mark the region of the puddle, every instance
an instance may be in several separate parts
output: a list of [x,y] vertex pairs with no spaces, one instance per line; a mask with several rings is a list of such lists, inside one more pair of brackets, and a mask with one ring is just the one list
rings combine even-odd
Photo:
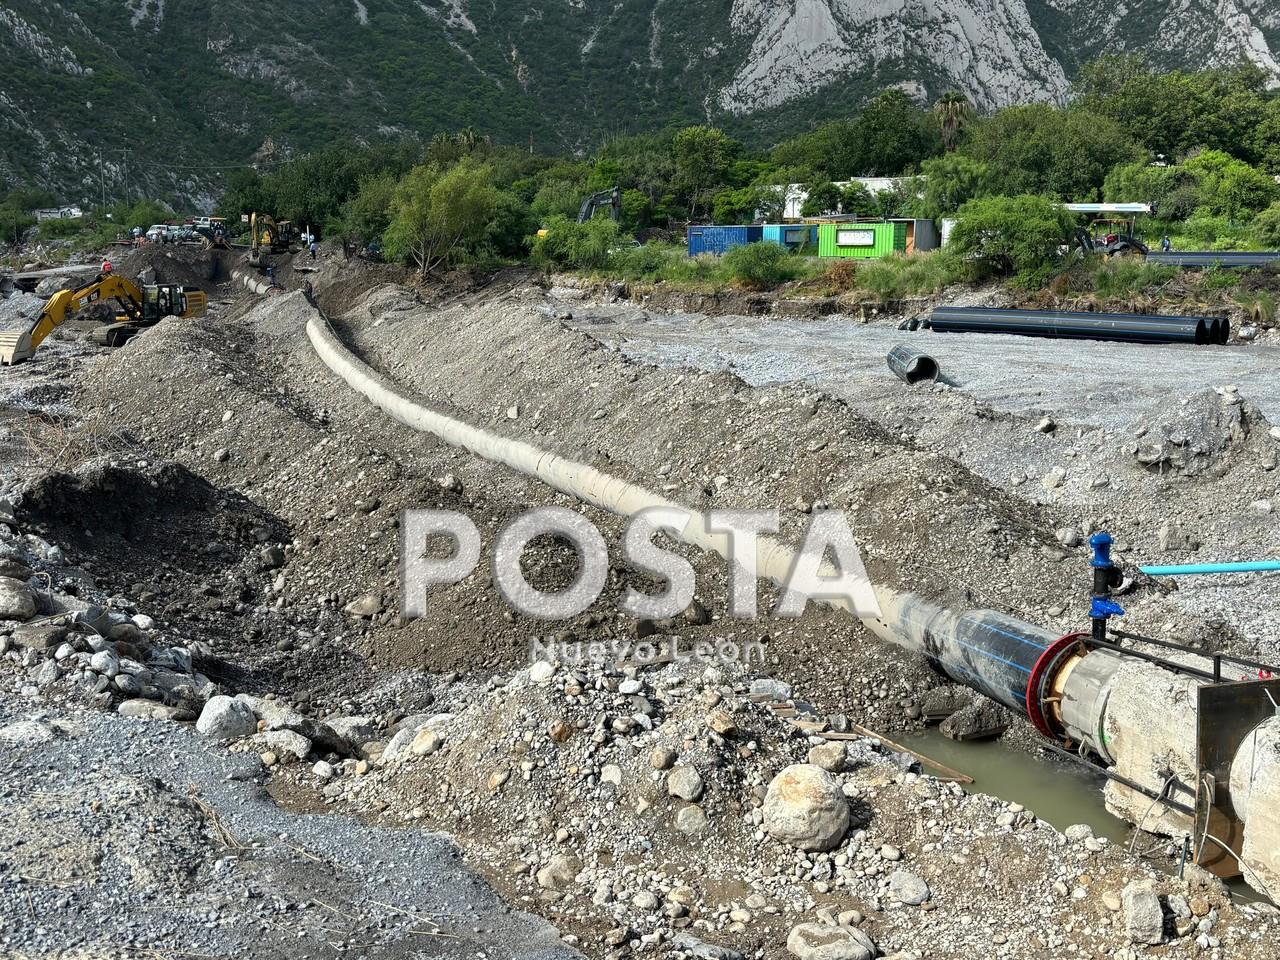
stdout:
[[958,742],[947,739],[935,727],[922,732],[898,736],[902,744],[974,778],[974,783],[964,787],[971,792],[979,792],[1020,804],[1059,830],[1080,823],[1088,824],[1097,836],[1119,843],[1127,842],[1131,831],[1130,824],[1111,815],[1105,808],[1102,793],[1105,777],[1080,764],[1047,760],[1027,752],[1006,747],[997,742],[970,741]]

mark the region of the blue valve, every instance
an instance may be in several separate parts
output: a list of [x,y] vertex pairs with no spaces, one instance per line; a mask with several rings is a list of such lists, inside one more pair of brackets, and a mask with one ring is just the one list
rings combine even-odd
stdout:
[[1113,542],[1113,538],[1103,530],[1092,535],[1089,540],[1089,544],[1093,548],[1094,554],[1090,565],[1096,568],[1103,568],[1112,566],[1111,549]]
[[1112,616],[1120,616],[1124,614],[1123,608],[1118,604],[1111,600],[1099,597],[1095,597],[1092,601],[1090,609],[1090,619],[1106,619]]

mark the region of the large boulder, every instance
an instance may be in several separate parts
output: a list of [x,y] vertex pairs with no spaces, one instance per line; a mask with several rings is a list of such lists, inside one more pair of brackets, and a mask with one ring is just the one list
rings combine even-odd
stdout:
[[805,851],[823,851],[832,849],[842,841],[848,828],[850,819],[848,805],[836,781],[828,772],[813,764],[794,764],[783,769],[769,784],[763,807],[764,829],[776,839]]
[[37,611],[37,605],[34,593],[24,582],[10,577],[0,577],[0,621],[26,621],[34,617]]
[[231,697],[219,695],[212,698],[206,703],[196,723],[196,729],[203,734],[217,740],[228,740],[251,736],[257,733],[257,718],[253,711],[244,703]]
[[799,924],[791,929],[787,939],[787,950],[801,960],[871,960],[877,955],[877,947],[868,935],[857,928],[810,922]]

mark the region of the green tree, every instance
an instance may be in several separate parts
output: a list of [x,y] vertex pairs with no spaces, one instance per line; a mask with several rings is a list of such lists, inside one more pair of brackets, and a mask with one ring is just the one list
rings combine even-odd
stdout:
[[1198,177],[1191,171],[1179,166],[1159,166],[1143,161],[1117,165],[1106,177],[1103,189],[1103,199],[1109,202],[1143,202],[1151,204],[1153,216],[1162,220],[1183,220],[1190,216],[1198,202]]
[[801,207],[801,215],[805,217],[812,217],[835,213],[839,211],[842,199],[842,190],[830,181],[819,181],[805,185],[806,198]]
[[544,268],[599,269],[607,265],[612,253],[621,244],[623,237],[618,223],[608,218],[596,218],[580,224],[567,218],[556,216],[546,222],[542,234],[533,238],[529,257],[537,265]]
[[716,223],[725,224],[751,222],[756,216],[755,202],[756,194],[752,188],[723,189],[712,198],[712,218]]
[[1193,71],[1161,71],[1140,56],[1103,57],[1083,69],[1075,90],[1076,103],[1084,110],[1115,122],[1158,157],[1173,164],[1196,148],[1218,149],[1250,164],[1260,162],[1269,144],[1263,129],[1271,98],[1267,88],[1269,75],[1251,63]]
[[845,214],[869,215],[875,207],[874,198],[865,185],[857,181],[852,181],[843,187],[840,192],[839,205],[840,211]]
[[537,191],[530,206],[537,217],[545,219],[560,215],[575,220],[582,202],[586,195],[584,184],[564,179],[552,179],[544,182]]
[[948,250],[984,263],[995,272],[1016,274],[1024,284],[1042,283],[1058,261],[1060,249],[1075,227],[1074,217],[1050,197],[1029,195],[978,198],[968,201],[957,211],[957,222],[948,240]]
[[652,202],[646,194],[636,189],[628,189],[623,191],[621,198],[621,223],[624,229],[629,231],[650,226]]
[[6,199],[0,203],[0,244],[17,243],[21,242],[23,234],[35,224],[35,218],[29,211]]
[[949,152],[955,150],[961,134],[974,115],[974,108],[966,96],[958,91],[948,91],[934,105],[933,111],[939,125],[945,149]]
[[924,159],[942,153],[944,148],[940,129],[934,115],[918,106],[900,90],[888,90],[873,99],[855,122],[848,169],[839,177],[864,176],[897,176],[916,166]]
[[512,192],[505,190],[496,190],[494,210],[486,225],[478,247],[482,255],[492,256],[506,260],[521,259],[527,252],[529,238],[535,235],[540,223],[530,209],[529,205]]
[[1200,205],[1211,214],[1224,216],[1231,220],[1237,220],[1247,215],[1263,210],[1280,197],[1280,187],[1272,177],[1221,151],[1206,150],[1189,159],[1183,167],[1197,178]]
[[938,219],[952,214],[969,200],[996,192],[998,188],[997,180],[990,165],[960,153],[953,153],[926,160],[922,163],[918,189],[921,195],[916,207],[923,218]]
[[753,188],[753,202],[756,213],[764,222],[777,222],[783,218],[786,206],[786,192],[785,187],[770,185],[758,185]]
[[342,205],[339,229],[342,238],[363,246],[375,240],[381,240],[390,224],[392,207],[395,200],[398,179],[387,173],[371,177],[362,182],[357,193]]
[[466,158],[446,170],[432,164],[420,165],[409,172],[396,188],[392,203],[392,218],[385,235],[387,255],[412,262],[424,276],[453,264],[461,257],[473,251],[484,237],[486,227],[497,207],[498,191],[492,186],[490,169]]
[[690,218],[696,218],[700,209],[705,210],[715,186],[724,181],[734,144],[721,130],[703,125],[683,128],[674,135],[672,147],[677,179],[689,200]]
[[814,179],[838,180],[855,175],[859,172],[854,167],[857,135],[855,122],[847,120],[824,123],[812,131],[793,137],[778,144],[769,154],[773,167],[794,171],[784,182],[807,182]]
[[1096,200],[1106,176],[1117,164],[1141,160],[1143,151],[1118,122],[1078,108],[1060,110],[1043,103],[1005,108],[975,124],[961,152],[999,172],[1001,191],[1009,195],[1049,193],[1065,201]]
[[1280,249],[1280,201],[1269,206],[1255,217],[1252,226],[1252,234],[1253,238],[1260,248],[1266,250],[1275,250]]

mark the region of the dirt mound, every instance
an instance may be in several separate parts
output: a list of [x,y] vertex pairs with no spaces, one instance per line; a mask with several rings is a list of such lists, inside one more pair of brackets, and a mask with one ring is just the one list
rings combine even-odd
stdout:
[[[1133,455],[1139,463],[1156,473],[1195,476],[1211,470],[1225,470],[1231,466],[1230,461],[1244,452],[1251,438],[1265,436],[1271,427],[1259,410],[1245,403],[1237,390],[1224,388],[1219,390],[1205,390],[1191,395],[1154,416],[1142,418],[1129,428],[1134,441]],[[1272,445],[1268,437],[1263,443],[1268,450]]]
[[198,288],[208,293],[217,293],[220,284],[230,280],[230,265],[234,257],[230,251],[210,251],[198,246],[154,244],[148,244],[129,251],[115,262],[115,270],[126,277],[144,282],[174,283]]

